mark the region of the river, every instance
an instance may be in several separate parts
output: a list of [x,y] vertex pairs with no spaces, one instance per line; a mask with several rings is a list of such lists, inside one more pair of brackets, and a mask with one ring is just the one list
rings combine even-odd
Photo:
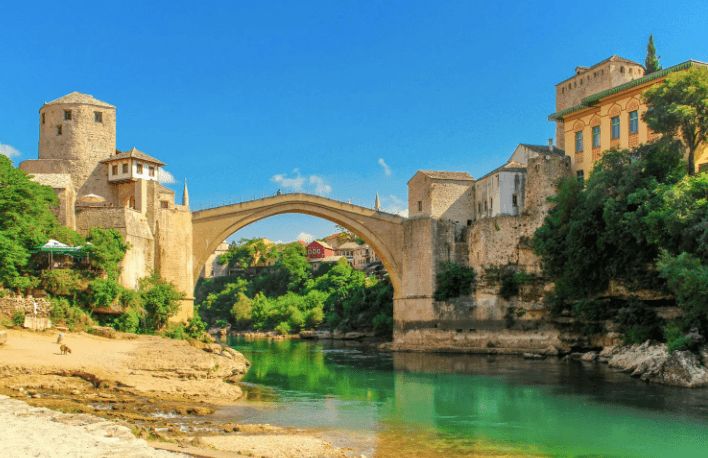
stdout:
[[252,367],[241,383],[249,403],[229,408],[220,414],[237,417],[243,422],[314,428],[330,431],[337,445],[351,446],[368,457],[432,457],[471,456],[537,457],[708,457],[708,389],[685,389],[647,384],[611,370],[601,363],[565,362],[555,358],[537,361],[508,356],[426,354],[422,353],[382,353],[354,343],[289,340],[274,342],[233,338],[229,344],[252,361]]

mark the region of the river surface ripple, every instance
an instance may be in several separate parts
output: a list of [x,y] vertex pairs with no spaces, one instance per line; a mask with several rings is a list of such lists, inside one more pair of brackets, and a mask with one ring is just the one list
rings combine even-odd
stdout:
[[513,356],[449,355],[422,353],[380,353],[352,342],[314,342],[294,340],[279,341],[232,339],[230,345],[244,354],[254,364],[241,383],[249,402],[222,410],[219,415],[233,416],[237,421],[322,429],[330,432],[337,445],[351,446],[368,457],[446,457],[457,456],[564,457],[708,457],[708,389],[690,389],[651,385],[614,371],[599,363],[564,362],[555,358],[534,362]]

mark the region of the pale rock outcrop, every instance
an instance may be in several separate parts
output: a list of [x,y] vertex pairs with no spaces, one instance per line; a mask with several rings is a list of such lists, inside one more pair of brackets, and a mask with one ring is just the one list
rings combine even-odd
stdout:
[[[649,341],[643,344],[612,350],[614,354],[608,363],[610,367],[632,375],[648,382],[692,388],[697,387],[708,386],[708,371],[700,363],[699,356],[689,351],[675,351],[669,354],[666,344],[651,345]],[[700,357],[703,361],[708,361],[708,347],[702,347]]]

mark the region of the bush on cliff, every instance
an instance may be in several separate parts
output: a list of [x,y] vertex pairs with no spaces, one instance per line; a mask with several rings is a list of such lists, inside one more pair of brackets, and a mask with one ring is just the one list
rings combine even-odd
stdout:
[[440,264],[437,276],[437,286],[433,296],[436,301],[444,301],[464,295],[470,294],[472,290],[472,285],[476,278],[476,274],[473,268],[447,261]]

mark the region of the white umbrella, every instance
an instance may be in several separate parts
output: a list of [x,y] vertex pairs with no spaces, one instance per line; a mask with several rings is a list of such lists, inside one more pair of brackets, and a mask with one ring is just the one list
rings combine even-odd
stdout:
[[80,197],[79,200],[83,202],[96,203],[100,202],[104,202],[107,200],[101,196],[94,194],[87,194]]

